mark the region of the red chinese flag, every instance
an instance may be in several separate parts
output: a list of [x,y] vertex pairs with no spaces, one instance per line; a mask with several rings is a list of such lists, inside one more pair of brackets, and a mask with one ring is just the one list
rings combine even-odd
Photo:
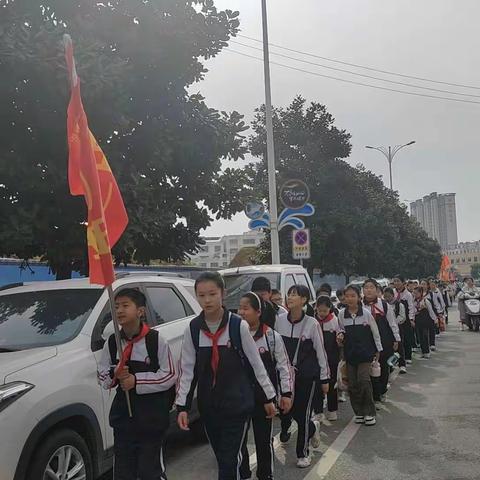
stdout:
[[80,93],[80,82],[76,73],[72,42],[70,36],[64,35],[66,60],[71,84],[71,96],[68,108],[67,125],[69,152],[69,162],[68,171],[70,191],[72,195],[84,195],[88,209],[88,220],[87,235],[90,279],[90,283],[98,284],[107,286],[112,284],[115,279],[112,258],[111,249],[120,238],[128,223],[128,218],[118,186],[105,156],[89,128]]

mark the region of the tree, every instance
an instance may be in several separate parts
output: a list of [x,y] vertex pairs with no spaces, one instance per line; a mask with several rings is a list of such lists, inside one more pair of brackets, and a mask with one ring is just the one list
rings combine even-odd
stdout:
[[476,279],[480,278],[480,263],[473,263],[471,267],[471,276]]
[[257,247],[252,246],[250,247],[244,247],[240,249],[230,263],[229,268],[237,267],[255,265],[255,259],[257,252]]
[[[274,109],[274,124],[277,177],[279,186],[288,179],[299,178],[309,185],[311,193],[311,202],[316,208],[316,214],[305,221],[311,231],[313,258],[305,264],[310,268],[320,267],[323,273],[344,274],[347,278],[354,274],[385,275],[390,276],[400,272],[408,276],[420,276],[437,274],[441,258],[439,244],[430,239],[399,203],[398,195],[383,185],[382,179],[361,166],[353,167],[344,161],[351,153],[350,134],[336,127],[334,119],[325,106],[315,102],[308,105],[303,97],[296,97],[287,108]],[[260,186],[259,199],[267,199],[266,141],[264,108],[260,107],[256,112],[252,128],[254,132],[248,141],[252,154],[262,160],[248,168],[253,183]],[[280,231],[282,261],[291,262],[291,228]],[[270,256],[268,238],[260,247],[260,260],[266,261]]]
[[201,61],[219,54],[239,28],[238,12],[217,10],[212,0],[114,0],[110,2],[84,0],[0,1],[0,129],[2,136],[0,147],[0,253],[27,258],[43,256],[59,277],[70,277],[71,270],[85,268],[85,226],[86,210],[83,199],[69,196],[67,180],[66,109],[69,98],[61,38],[66,31],[73,37],[84,102],[91,129],[104,150],[121,189],[130,219],[129,227],[114,251],[117,263],[132,260],[147,264],[153,258],[176,262],[196,250],[199,244],[199,232],[212,222],[210,211],[217,218],[228,218],[241,209],[248,192],[248,179],[242,169],[222,168],[222,159],[242,159],[246,151],[242,134],[246,127],[240,114],[220,112],[208,107],[200,93],[189,93],[193,85],[204,77],[206,70]]

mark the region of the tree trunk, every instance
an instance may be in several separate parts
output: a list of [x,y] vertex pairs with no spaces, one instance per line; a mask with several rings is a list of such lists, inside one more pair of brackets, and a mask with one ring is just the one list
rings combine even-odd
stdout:
[[65,264],[57,265],[55,266],[56,276],[56,280],[60,280],[71,279],[72,273],[72,267],[71,263],[63,263]]

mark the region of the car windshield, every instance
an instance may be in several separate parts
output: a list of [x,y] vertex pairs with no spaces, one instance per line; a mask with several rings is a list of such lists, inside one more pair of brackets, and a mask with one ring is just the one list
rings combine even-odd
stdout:
[[0,351],[13,351],[52,345],[56,345],[70,341],[79,333],[87,318],[102,294],[102,289],[70,289],[30,292],[0,295]]
[[258,277],[265,277],[270,281],[272,289],[279,289],[280,285],[280,273],[262,273],[242,273],[224,276],[224,279],[226,287],[225,307],[231,310],[235,310],[238,308],[240,299],[244,293],[251,291],[251,288],[253,280]]

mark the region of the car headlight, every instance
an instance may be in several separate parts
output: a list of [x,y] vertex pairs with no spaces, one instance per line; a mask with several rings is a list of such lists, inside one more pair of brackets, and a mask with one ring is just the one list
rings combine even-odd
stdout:
[[7,384],[0,386],[0,412],[16,400],[29,391],[35,386],[26,382],[12,382]]

